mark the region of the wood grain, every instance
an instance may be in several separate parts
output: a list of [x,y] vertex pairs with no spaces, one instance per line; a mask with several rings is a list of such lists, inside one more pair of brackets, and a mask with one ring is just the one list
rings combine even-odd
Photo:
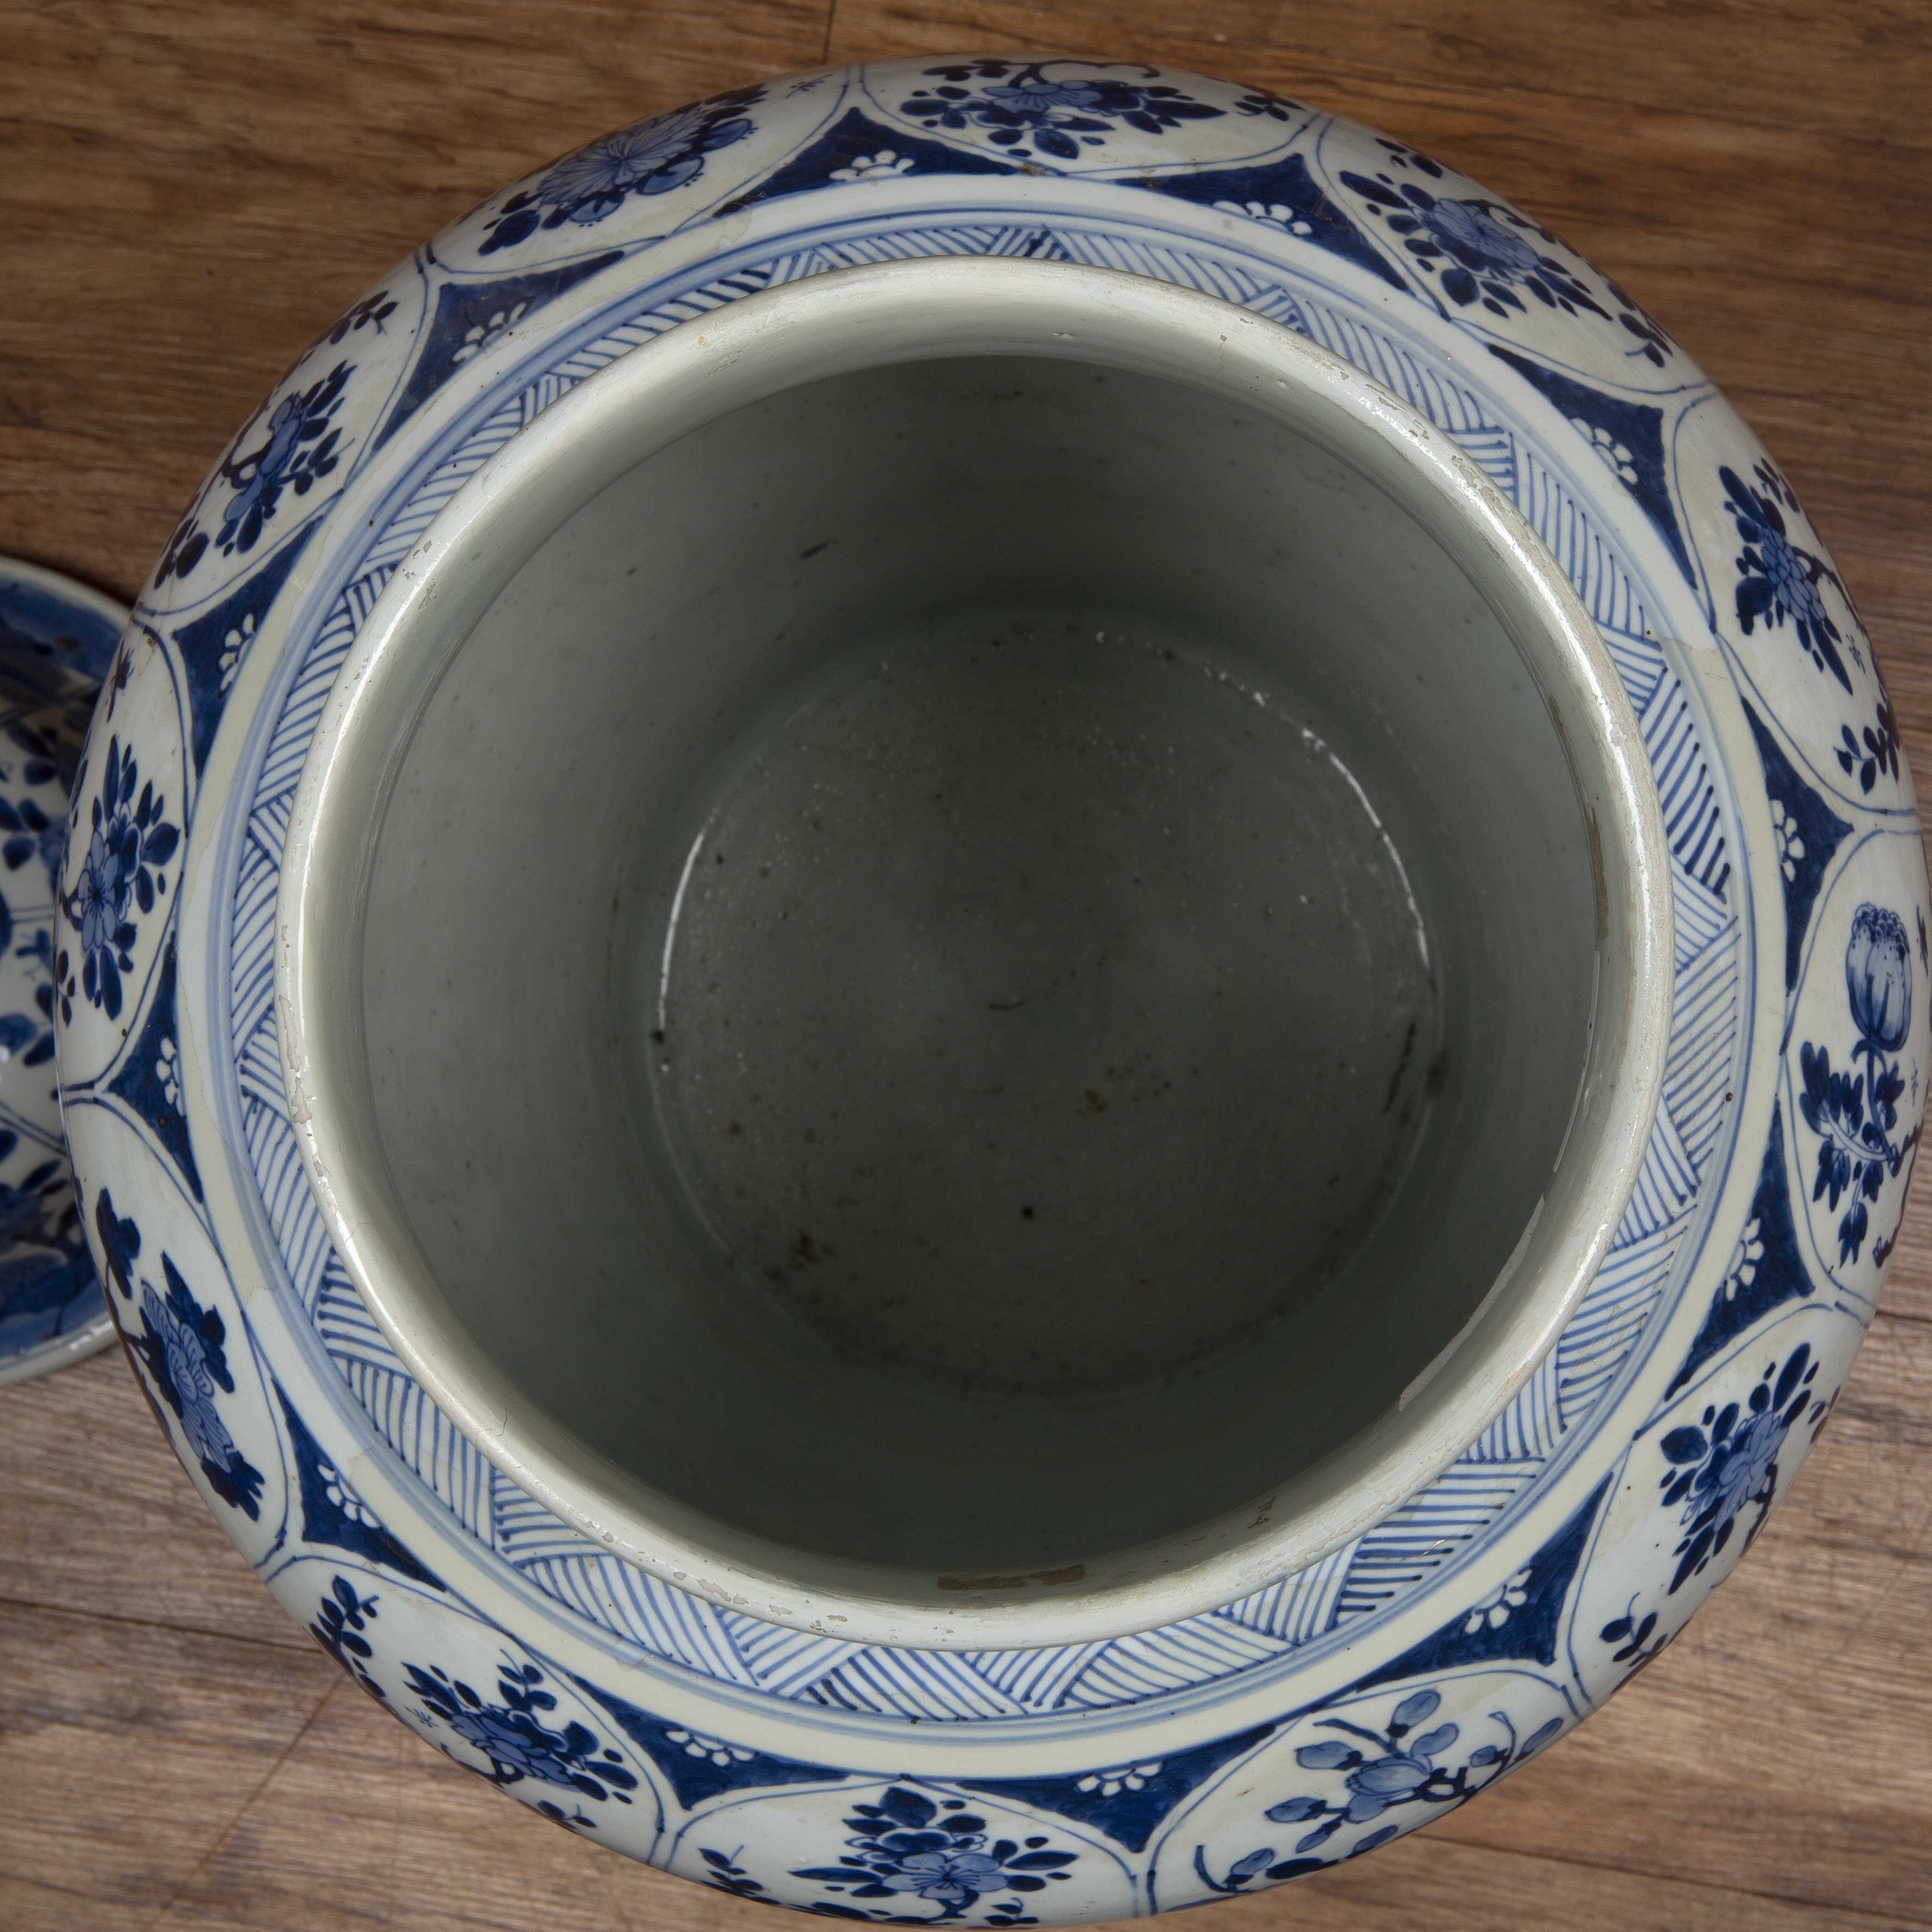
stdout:
[[[567,0],[436,0],[424,5],[51,0],[0,7],[0,204],[8,300],[0,304],[0,545],[131,593],[225,436],[319,327],[417,242],[510,178],[609,127],[726,86],[832,58],[989,46],[1116,52],[1231,73],[1392,128],[1535,211],[1663,317],[1766,438],[1825,530],[1880,650],[1918,771],[1932,772],[1932,14],[1919,0],[1352,0],[907,5],[864,0],[748,0],[636,6]],[[665,1879],[556,1830],[470,1780],[354,1693],[258,1587],[169,1457],[117,1355],[0,1394],[0,1926],[23,1928],[634,1928],[716,1932],[771,1922],[741,1902]],[[1771,1932],[1932,1925],[1932,1202],[1920,1190],[1871,1336],[1823,1444],[1740,1573],[1658,1665],[1576,1735],[1476,1804],[1345,1870],[1212,1908],[1222,1925],[1450,1932],[1508,1922]]]

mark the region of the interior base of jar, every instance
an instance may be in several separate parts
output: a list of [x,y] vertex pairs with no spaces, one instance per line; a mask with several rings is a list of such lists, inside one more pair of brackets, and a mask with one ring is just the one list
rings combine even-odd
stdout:
[[1137,1405],[1258,1341],[1281,1319],[1312,1319],[1335,1276],[1388,1210],[1445,1065],[1425,943],[1398,857],[1346,769],[1320,739],[1187,641],[1108,613],[957,612],[868,642],[730,770],[686,856],[652,1010],[637,1014],[630,1041],[683,1192],[754,1322],[809,1330],[814,1347],[976,1403],[1011,1427],[1027,1403]]

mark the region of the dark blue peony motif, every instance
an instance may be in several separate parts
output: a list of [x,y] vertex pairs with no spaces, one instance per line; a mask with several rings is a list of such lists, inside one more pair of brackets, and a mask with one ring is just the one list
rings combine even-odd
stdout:
[[[1579,307],[1603,316],[1606,314],[1568,268],[1528,244],[1520,226],[1525,218],[1486,200],[1444,201],[1414,183],[1400,183],[1384,171],[1373,180],[1346,172],[1342,179],[1368,200],[1424,269],[1442,272],[1444,292],[1462,307],[1482,296],[1484,306],[1498,315],[1523,306],[1510,290],[1511,279],[1520,274],[1537,298],[1574,314]],[[1663,326],[1618,284],[1605,279],[1604,287],[1616,306],[1616,320],[1636,342],[1626,356],[1642,357],[1660,368],[1676,346]],[[1447,177],[1442,164],[1408,145],[1378,136],[1392,166],[1439,182]],[[1556,238],[1538,224],[1527,231],[1552,243]],[[1443,258],[1451,258],[1457,266],[1444,269]]]
[[[1438,277],[1442,294],[1460,308],[1478,303],[1499,317],[1526,311],[1521,289],[1546,306],[1574,315],[1582,310],[1609,320],[1610,317],[1572,272],[1538,244],[1556,244],[1553,234],[1511,208],[1484,198],[1440,198],[1412,180],[1398,183],[1385,172],[1372,178],[1346,170],[1340,177],[1402,241],[1414,268]],[[1405,150],[1406,160],[1424,159]]]
[[412,1663],[403,1666],[409,1688],[433,1717],[490,1761],[489,1781],[506,1786],[530,1779],[597,1800],[628,1804],[639,1781],[616,1749],[604,1747],[596,1734],[580,1722],[571,1720],[561,1731],[548,1729],[542,1718],[556,1707],[556,1697],[543,1688],[544,1674],[536,1664],[519,1664],[507,1655],[498,1666],[498,1702],[490,1702],[466,1684],[434,1665],[427,1672]]
[[[490,1781],[507,1785],[531,1776],[600,1800],[613,1797],[626,1804],[638,1780],[621,1765],[621,1754],[600,1748],[594,1733],[574,1723],[562,1734],[547,1731],[534,1714],[554,1707],[555,1700],[539,1688],[543,1675],[535,1666],[500,1665],[506,1696],[504,1707],[486,1706],[470,1688],[437,1669],[429,1674],[405,1664],[411,1688],[460,1736],[493,1758]],[[388,1706],[388,1695],[367,1666],[374,1654],[365,1632],[377,1617],[377,1595],[362,1596],[347,1580],[338,1574],[320,1600],[316,1618],[307,1627],[318,1644],[371,1699]],[[567,1829],[595,1829],[596,1822],[574,1803],[568,1814],[550,1800],[538,1800],[532,1808]],[[514,1761],[497,1759],[484,1740],[501,1742],[517,1754]],[[503,1736],[505,1720],[516,1735],[513,1744]],[[478,1721],[478,1712],[490,1713],[488,1723]]]
[[274,516],[284,488],[302,496],[338,466],[339,431],[329,424],[339,406],[352,365],[341,362],[308,388],[283,398],[269,416],[264,442],[222,464],[220,474],[236,491],[224,513],[215,539],[224,554],[252,550],[266,522]]
[[1823,560],[1790,542],[1784,512],[1798,508],[1796,496],[1773,465],[1761,461],[1753,468],[1761,490],[1746,483],[1728,466],[1720,467],[1719,477],[1744,548],[1735,562],[1741,578],[1735,592],[1736,613],[1743,634],[1750,637],[1760,620],[1768,631],[1791,620],[1798,640],[1820,670],[1828,670],[1848,694],[1853,688],[1839,648],[1841,644],[1861,670],[1865,667],[1856,644],[1847,643],[1826,610],[1819,586],[1828,580],[1844,597],[1844,585]]
[[[1520,279],[1542,284],[1543,257],[1525,234],[1526,226],[1498,205],[1478,200],[1432,199],[1418,190],[1417,213],[1408,220],[1409,252],[1424,256],[1446,250],[1477,276],[1489,276],[1504,286],[1500,292],[1486,290],[1482,292],[1520,308],[1521,302],[1508,292],[1508,285]],[[1576,299],[1563,284],[1568,280],[1558,269],[1553,295]],[[1473,292],[1460,299],[1473,299]]]
[[[1558,245],[1552,232],[1510,208],[1485,198],[1442,198],[1414,181],[1399,181],[1384,171],[1372,178],[1345,170],[1342,182],[1365,199],[1393,234],[1401,238],[1413,268],[1438,277],[1442,293],[1460,308],[1477,303],[1498,316],[1526,311],[1518,288],[1549,308],[1574,315],[1582,310],[1610,321],[1612,316],[1571,268],[1537,244]],[[1602,286],[1615,307],[1614,320],[1635,341],[1624,352],[1661,368],[1676,346],[1667,332],[1619,286],[1606,280]],[[1446,172],[1433,158],[1401,143],[1381,140],[1393,166],[1440,181]]]
[[[92,807],[92,832],[74,889],[59,898],[60,908],[76,932],[82,957],[79,990],[110,1018],[118,1018],[122,1004],[122,974],[130,970],[137,926],[128,916],[130,902],[146,914],[166,889],[166,865],[179,844],[179,829],[166,820],[166,800],[148,783],[134,796],[139,772],[131,747],[124,753],[116,736],[110,739],[100,794]],[[64,1022],[70,1022],[76,983],[64,948],[54,962]]]
[[[1912,998],[1910,943],[1903,921],[1894,913],[1866,902],[1854,914],[1844,962],[1848,1004],[1859,1035],[1844,1071],[1833,1071],[1828,1049],[1804,1042],[1800,1048],[1800,1068],[1804,1087],[1798,1105],[1807,1124],[1820,1138],[1812,1199],[1828,1196],[1828,1206],[1835,1211],[1842,1195],[1852,1197],[1838,1226],[1840,1264],[1858,1259],[1869,1228],[1868,1202],[1876,1202],[1886,1178],[1896,1179],[1923,1131],[1917,1126],[1894,1140],[1907,1078],[1897,1057],[1910,1034]],[[1889,1252],[1888,1244],[1873,1251],[1875,1262]]]
[[[919,89],[900,104],[900,111],[929,129],[984,130],[992,144],[1013,158],[1046,157],[1066,162],[1081,158],[1082,148],[1104,146],[1106,136],[1125,128],[1156,136],[1192,121],[1222,117],[1224,110],[1193,99],[1178,87],[1155,83],[1158,68],[1065,60],[1024,64],[990,58],[929,68],[924,74],[941,84]],[[1294,104],[1268,94],[1250,94],[1240,111],[1282,119]],[[1138,75],[1134,81],[1114,77],[1116,67]]]
[[166,1300],[144,1282],[140,1309],[143,1334],[132,1345],[144,1358],[161,1397],[176,1413],[191,1453],[218,1495],[252,1519],[257,1517],[262,1476],[243,1457],[221,1419],[214,1397],[218,1389],[232,1394],[236,1386],[223,1350],[226,1328],[218,1312],[202,1308],[196,1300],[170,1257],[162,1255]]
[[[262,440],[253,449],[242,448],[221,464],[216,474],[234,490],[213,540],[224,556],[252,550],[287,490],[302,496],[337,468],[340,458],[340,430],[332,424],[356,365],[340,362],[307,388],[284,397],[269,414]],[[205,494],[174,532],[154,574],[157,590],[172,576],[185,579],[202,560],[211,540],[200,524]],[[254,431],[252,422],[242,440]]]
[[[1278,1861],[1274,1847],[1260,1848],[1236,1861],[1220,1880],[1210,1875],[1202,1846],[1196,1846],[1193,1868],[1203,1883],[1216,1893],[1234,1893],[1258,1880],[1276,1882],[1303,1875],[1337,1861],[1316,1856],[1346,1826],[1372,1823],[1390,1810],[1406,1804],[1446,1805],[1459,1804],[1550,1744],[1564,1728],[1562,1718],[1552,1718],[1520,1742],[1513,1721],[1500,1710],[1487,1714],[1503,1730],[1503,1742],[1482,1744],[1464,1753],[1453,1770],[1444,1761],[1460,1742],[1460,1726],[1450,1720],[1414,1736],[1435,1714],[1442,1702],[1441,1694],[1431,1688],[1413,1692],[1398,1702],[1382,1732],[1338,1718],[1319,1720],[1314,1728],[1336,1730],[1361,1742],[1358,1745],[1336,1738],[1298,1748],[1295,1761],[1304,1770],[1341,1774],[1341,1790],[1327,1796],[1304,1793],[1269,1807],[1262,1815],[1273,1824],[1313,1826],[1294,1843],[1292,1857]],[[1357,1856],[1396,1835],[1401,1826],[1390,1822],[1367,1833],[1352,1846],[1347,1856]]]
[[554,164],[534,188],[512,195],[485,226],[488,237],[478,252],[488,255],[520,243],[539,229],[555,230],[567,222],[585,227],[602,221],[632,194],[652,197],[682,187],[700,175],[706,155],[742,140],[753,130],[743,112],[765,98],[762,86],[736,89],[639,123],[598,140]]
[[[1741,1556],[1762,1526],[1775,1496],[1779,1455],[1792,1426],[1808,1418],[1814,1442],[1836,1400],[1815,1398],[1812,1386],[1819,1372],[1808,1343],[1800,1343],[1780,1366],[1774,1362],[1766,1368],[1745,1402],[1706,1406],[1698,1424],[1682,1426],[1664,1434],[1658,1445],[1668,1466],[1660,1479],[1662,1506],[1681,1508],[1684,1534],[1672,1552],[1680,1559],[1666,1594],[1673,1594],[1727,1546],[1741,1514],[1754,1505],[1758,1513],[1740,1551]],[[1639,1644],[1655,1624],[1653,1618],[1634,1630],[1626,1618],[1605,1629],[1604,1640],[1637,1638]]]
[[[957,1799],[935,1801],[915,1790],[895,1785],[875,1804],[859,1804],[844,1823],[853,1834],[837,1864],[794,1870],[790,1876],[820,1883],[832,1892],[855,1900],[922,1900],[940,1908],[934,1912],[905,1914],[816,1902],[810,1909],[823,1916],[899,1924],[940,1923],[958,1918],[985,1900],[997,1899],[980,1922],[988,1926],[1029,1925],[1038,1922],[1024,1912],[1024,1894],[1043,1891],[1050,1881],[1065,1880],[1078,1855],[1053,1849],[1047,1836],[988,1840],[987,1822]],[[742,1896],[763,1890],[722,1853],[704,1850],[715,1885]]]
[[236,1385],[226,1356],[226,1328],[218,1311],[200,1305],[167,1253],[160,1255],[166,1296],[134,1272],[142,1248],[138,1224],[117,1214],[109,1190],[97,1196],[94,1219],[110,1280],[122,1299],[134,1305],[138,1285],[141,1334],[132,1334],[133,1306],[116,1317],[131,1357],[146,1367],[158,1420],[161,1403],[174,1414],[192,1457],[217,1496],[252,1520],[258,1519],[264,1476],[242,1455],[221,1418],[217,1394],[234,1394]]

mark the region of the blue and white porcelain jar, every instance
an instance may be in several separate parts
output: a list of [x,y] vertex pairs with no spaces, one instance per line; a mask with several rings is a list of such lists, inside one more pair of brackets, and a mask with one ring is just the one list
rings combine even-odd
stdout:
[[[1826,1421],[1881,1289],[1919,1140],[1932,1012],[1927,878],[1892,707],[1831,559],[1771,458],[1654,320],[1530,218],[1408,146],[1262,90],[1126,63],[986,58],[830,69],[723,95],[598,141],[455,223],[320,336],[240,434],[179,525],[121,644],[75,786],[53,952],[62,1099],[88,1238],[136,1375],[208,1505],[284,1604],[370,1695],[452,1757],[572,1830],[720,1890],[844,1918],[1015,1924],[1128,1917],[1264,1887],[1372,1850],[1474,1795],[1563,1735],[1664,1646],[1748,1546]],[[658,1282],[730,1280],[722,1302]]]

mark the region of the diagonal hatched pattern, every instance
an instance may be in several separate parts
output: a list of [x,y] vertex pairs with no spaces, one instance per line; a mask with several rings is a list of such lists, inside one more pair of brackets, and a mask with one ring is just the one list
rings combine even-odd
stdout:
[[[1450,374],[1322,293],[1288,290],[1236,255],[1060,220],[1050,227],[987,220],[883,231],[796,250],[645,305],[524,386],[444,456],[376,540],[314,639],[270,740],[253,802],[233,904],[232,1010],[247,1151],[297,1296],[370,1423],[464,1528],[565,1610],[631,1649],[673,1660],[709,1678],[854,1711],[952,1720],[1118,1707],[1244,1672],[1392,1603],[1495,1522],[1609,1387],[1664,1292],[1722,1127],[1738,1032],[1739,961],[1718,779],[1629,572],[1556,466]],[[329,1245],[304,1179],[283,1096],[272,1004],[272,924],[288,813],[305,753],[338,668],[392,570],[469,476],[577,382],[666,330],[754,291],[841,268],[935,254],[1066,260],[1141,274],[1238,302],[1321,341],[1396,392],[1449,436],[1522,508],[1584,598],[1639,712],[1671,838],[1677,902],[1676,1004],[1664,1096],[1639,1182],[1604,1266],[1552,1354],[1502,1415],[1443,1477],[1356,1544],[1239,1603],[1148,1634],[1055,1649],[972,1653],[895,1652],[792,1630],[717,1608],[600,1552],[504,1479],[439,1413],[391,1352]]]

